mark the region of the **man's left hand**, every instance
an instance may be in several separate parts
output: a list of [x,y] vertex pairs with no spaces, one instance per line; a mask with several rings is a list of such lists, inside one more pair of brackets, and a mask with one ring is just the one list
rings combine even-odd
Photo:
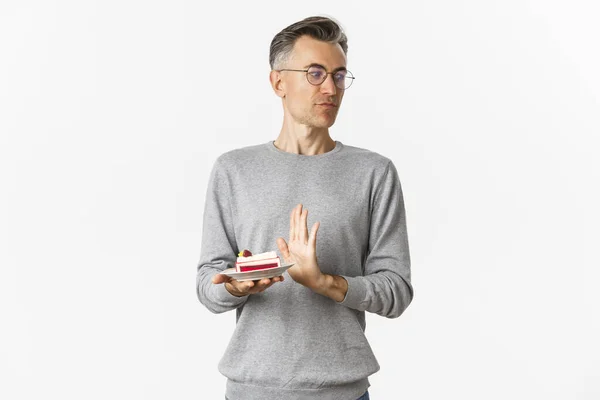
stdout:
[[287,271],[292,278],[297,282],[314,290],[319,287],[323,279],[324,275],[318,266],[316,254],[316,241],[317,233],[320,223],[316,222],[312,227],[310,235],[308,233],[307,221],[308,209],[302,209],[302,204],[298,204],[292,211],[290,215],[290,234],[288,244],[281,236],[277,240],[277,245],[286,263],[295,263]]

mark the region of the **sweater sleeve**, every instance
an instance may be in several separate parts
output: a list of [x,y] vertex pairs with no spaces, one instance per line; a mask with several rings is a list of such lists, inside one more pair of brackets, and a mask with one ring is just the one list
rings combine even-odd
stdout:
[[196,288],[199,300],[213,313],[220,313],[235,309],[244,304],[248,296],[238,297],[234,296],[225,288],[225,284],[212,284],[212,277],[225,269],[235,266],[237,247],[234,233],[230,201],[232,192],[231,187],[226,171],[223,167],[221,157],[214,164],[210,175],[204,210],[200,260],[197,266]]
[[361,311],[366,311],[390,318],[398,318],[413,300],[413,288],[411,284],[411,274],[405,210],[402,191],[397,171],[393,163],[389,161],[386,171],[376,190],[373,204],[369,234],[369,248],[364,267],[364,276],[351,277],[342,275],[348,283],[348,288],[344,301],[337,303]]

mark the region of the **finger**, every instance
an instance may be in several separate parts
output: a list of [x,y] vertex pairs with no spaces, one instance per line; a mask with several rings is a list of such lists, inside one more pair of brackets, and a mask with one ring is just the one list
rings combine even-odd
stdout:
[[251,280],[247,281],[239,282],[240,290],[246,292],[252,289],[255,285],[256,284],[252,281]]
[[306,244],[307,242],[308,237],[307,222],[307,218],[308,210],[304,209],[301,214],[300,219],[300,225],[299,227],[300,231],[299,235],[299,239],[301,243]]
[[265,287],[270,284],[271,284],[271,279],[267,278],[263,279],[261,279],[258,284],[259,287]]
[[297,208],[296,207],[296,212],[294,218],[295,218],[294,222],[295,226],[294,225],[295,231],[295,239],[297,240],[299,239],[301,226],[300,225],[300,216],[302,212],[302,204],[299,204]]
[[252,281],[255,285],[254,287],[248,290],[247,294],[252,294],[259,293],[264,291],[278,281],[277,278],[282,278],[281,280],[283,280],[283,276],[278,276],[280,277],[267,278],[260,280],[256,280]]
[[315,249],[316,249],[316,244],[317,234],[320,224],[320,222],[316,222],[312,227],[309,239],[309,245]]
[[295,231],[295,218],[296,208],[298,207],[294,207],[290,214],[290,225],[289,240],[290,242],[294,240],[296,238],[294,237]]
[[277,277],[274,277],[270,279],[270,283],[269,284],[265,286],[265,289],[272,286],[273,285],[280,280],[277,279]]
[[270,279],[266,278],[268,279],[255,280],[255,287],[253,288],[253,292],[261,292],[266,289],[267,286],[271,283]]

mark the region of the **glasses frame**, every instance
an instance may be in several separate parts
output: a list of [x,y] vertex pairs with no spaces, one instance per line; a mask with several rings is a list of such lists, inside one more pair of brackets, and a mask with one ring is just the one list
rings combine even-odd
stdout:
[[[332,75],[332,78],[334,82],[335,87],[341,90],[345,90],[349,88],[353,83],[355,78],[349,70],[345,69],[337,70],[333,72],[327,72],[326,69],[319,65],[312,65],[307,69],[283,69],[275,70],[279,72],[284,71],[300,72],[304,72],[307,80],[311,85],[315,86],[319,86],[323,84],[327,78],[328,75]],[[320,68],[326,72],[323,79],[320,83],[316,84],[311,82],[308,75],[308,71],[314,67]],[[341,71],[345,71],[352,76],[346,76],[345,79],[351,79],[350,83],[347,87],[341,88],[337,85],[334,78],[334,74]]]

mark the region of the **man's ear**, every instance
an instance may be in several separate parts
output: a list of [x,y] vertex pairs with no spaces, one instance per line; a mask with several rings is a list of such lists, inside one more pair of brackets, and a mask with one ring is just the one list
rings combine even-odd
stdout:
[[285,90],[283,82],[281,78],[281,76],[280,72],[273,70],[271,70],[269,77],[271,85],[275,93],[278,97],[283,98],[285,97]]

